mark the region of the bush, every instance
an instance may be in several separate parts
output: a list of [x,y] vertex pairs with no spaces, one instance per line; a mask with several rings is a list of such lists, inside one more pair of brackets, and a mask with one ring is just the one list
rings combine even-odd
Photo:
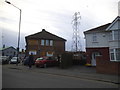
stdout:
[[61,56],[60,68],[67,68],[72,66],[73,54],[69,53],[63,53]]

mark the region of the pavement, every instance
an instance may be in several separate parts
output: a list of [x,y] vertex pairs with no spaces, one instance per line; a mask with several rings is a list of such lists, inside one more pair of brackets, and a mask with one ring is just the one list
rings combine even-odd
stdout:
[[[61,69],[60,67],[53,67],[41,68],[37,68],[34,66],[32,66],[31,71],[36,72],[43,73],[47,74],[56,75],[68,77],[70,77],[84,79],[99,81],[104,82],[112,83],[120,85],[120,76],[116,75],[106,74],[101,74],[96,72],[96,68],[94,67],[90,67],[78,65],[77,66],[73,66],[69,68],[65,69]],[[14,64],[9,64],[7,65],[3,65],[2,68],[6,67],[7,68],[12,69],[16,69],[25,71],[27,70],[28,72],[29,68],[28,67],[20,64],[17,66]]]

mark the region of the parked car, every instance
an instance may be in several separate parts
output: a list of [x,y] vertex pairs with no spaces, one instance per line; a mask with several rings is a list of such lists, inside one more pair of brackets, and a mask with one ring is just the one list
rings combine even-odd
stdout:
[[[14,57],[10,60],[10,64],[17,64],[17,58],[19,57]],[[18,63],[20,63],[20,60],[18,58]]]
[[7,56],[0,56],[0,63],[3,64],[8,64],[9,62],[9,57]]
[[39,57],[41,58],[37,58],[35,62],[35,66],[38,67],[45,67],[43,68],[50,66],[56,66],[58,62],[54,57]]

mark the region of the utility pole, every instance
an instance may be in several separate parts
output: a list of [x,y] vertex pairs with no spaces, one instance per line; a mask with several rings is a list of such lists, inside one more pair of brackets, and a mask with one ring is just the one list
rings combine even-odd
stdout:
[[81,16],[80,17],[80,12],[75,12],[75,15],[74,13],[72,22],[73,26],[73,35],[72,40],[73,38],[72,45],[72,51],[77,52],[77,51],[81,51],[82,50],[81,46],[80,39],[79,29]]
[[5,0],[6,3],[11,5],[16,8],[20,11],[19,24],[19,29],[18,36],[18,40],[17,53],[17,61],[16,65],[18,65],[19,55],[19,49],[20,39],[20,35],[21,23],[21,14],[22,10],[10,2]]

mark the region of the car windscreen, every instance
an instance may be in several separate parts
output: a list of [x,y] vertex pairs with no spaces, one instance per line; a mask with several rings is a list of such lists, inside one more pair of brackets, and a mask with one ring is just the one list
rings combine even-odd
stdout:
[[44,60],[44,58],[37,58],[37,62],[39,60]]

